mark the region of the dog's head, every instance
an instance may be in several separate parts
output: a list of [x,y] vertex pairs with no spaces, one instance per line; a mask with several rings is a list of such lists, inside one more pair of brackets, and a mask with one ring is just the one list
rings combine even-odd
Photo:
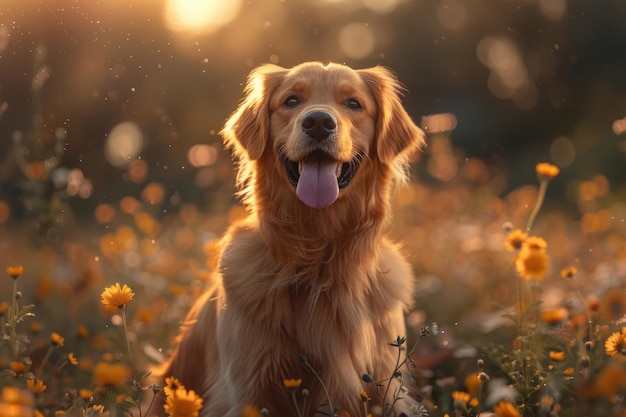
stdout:
[[343,65],[311,62],[287,69],[273,65],[264,65],[252,71],[248,79],[243,102],[227,122],[222,132],[227,146],[232,148],[240,163],[240,181],[246,187],[254,187],[255,164],[272,163],[271,171],[277,171],[282,181],[289,185],[303,204],[316,209],[328,207],[353,187],[355,183],[371,177],[374,171],[397,181],[405,181],[409,156],[424,144],[423,133],[413,122],[400,103],[401,86],[393,74],[383,67],[355,70]]

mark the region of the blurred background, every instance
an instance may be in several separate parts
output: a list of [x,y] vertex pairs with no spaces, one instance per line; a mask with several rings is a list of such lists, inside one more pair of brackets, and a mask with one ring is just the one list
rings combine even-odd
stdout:
[[[23,201],[31,194],[53,192],[29,189],[28,179],[49,174],[52,188],[67,188],[77,216],[91,215],[97,204],[116,201],[154,181],[168,206],[188,201],[209,207],[229,198],[222,185],[231,177],[230,156],[223,152],[218,131],[241,97],[246,75],[255,65],[270,62],[289,67],[306,60],[335,61],[355,67],[390,66],[408,89],[404,103],[415,121],[423,125],[430,119],[430,132],[448,131],[447,140],[452,149],[462,149],[463,158],[478,157],[504,168],[507,180],[502,192],[535,178],[530,166],[541,160],[553,162],[565,170],[559,185],[564,191],[567,179],[601,172],[609,179],[621,184],[626,178],[624,167],[626,99],[626,4],[620,0],[591,3],[580,0],[250,0],[133,0],[129,1],[33,0],[3,0],[0,6],[0,195],[4,216],[19,217],[38,209],[36,201]],[[438,183],[453,179],[458,161],[439,157],[436,167],[425,167],[424,175]],[[423,117],[444,114],[444,119]],[[439,151],[432,145],[427,154]]]
[[[459,388],[466,374],[475,371],[475,358],[492,340],[496,346],[509,346],[519,330],[502,313],[518,305],[519,282],[504,244],[508,230],[524,228],[539,195],[535,164],[548,161],[561,169],[550,183],[546,200],[531,232],[547,241],[550,262],[544,277],[527,283],[543,312],[557,311],[557,328],[566,332],[562,340],[549,342],[570,349],[573,331],[582,342],[580,322],[624,324],[626,303],[626,1],[617,0],[0,0],[0,266],[24,265],[24,277],[18,280],[24,303],[36,302],[36,321],[28,329],[29,338],[46,340],[42,328],[63,334],[76,353],[96,361],[102,352],[124,352],[124,345],[101,343],[122,321],[99,307],[102,288],[114,282],[128,283],[138,295],[129,308],[134,346],[142,350],[141,365],[163,360],[190,304],[211,283],[216,265],[215,243],[229,223],[243,215],[234,195],[234,168],[217,132],[241,99],[247,74],[258,65],[267,62],[289,67],[308,60],[333,61],[357,67],[390,66],[407,89],[403,102],[415,121],[428,133],[428,147],[412,168],[413,182],[395,196],[392,235],[403,247],[417,278],[416,310],[408,316],[412,335],[420,334],[420,327],[435,320],[443,332],[419,352],[420,367],[433,370],[428,382],[443,411],[451,409],[449,390]],[[598,365],[580,381],[585,388],[607,357],[603,349],[605,334],[597,333],[593,351]],[[0,308],[5,307],[13,280],[0,278]],[[88,386],[92,367],[87,361],[82,382],[73,373],[70,387]],[[622,400],[626,394],[626,369],[621,365],[618,384]],[[558,271],[572,266],[578,269],[574,279],[563,280]],[[579,352],[573,352],[566,364],[580,370]],[[558,368],[543,354],[546,375]],[[78,352],[85,342],[82,329],[90,331],[90,347]],[[600,389],[591,393],[613,407]]]

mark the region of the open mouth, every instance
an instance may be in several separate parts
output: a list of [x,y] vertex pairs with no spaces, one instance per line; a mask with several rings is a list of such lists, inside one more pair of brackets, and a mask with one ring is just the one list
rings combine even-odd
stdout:
[[323,152],[314,152],[300,161],[293,161],[286,158],[284,160],[288,178],[292,185],[296,188],[296,192],[301,201],[312,208],[323,208],[328,206],[336,200],[340,189],[345,188],[352,180],[356,171],[363,157],[358,153],[350,162],[337,161]]

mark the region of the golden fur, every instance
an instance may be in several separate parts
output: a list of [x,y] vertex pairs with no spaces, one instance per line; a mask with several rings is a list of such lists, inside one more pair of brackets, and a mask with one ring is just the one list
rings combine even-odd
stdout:
[[[298,359],[304,354],[320,375],[334,404],[354,416],[362,414],[361,389],[365,389],[376,403],[375,385],[362,383],[361,374],[370,372],[379,381],[391,376],[398,351],[387,344],[406,333],[403,312],[413,304],[412,270],[395,245],[384,236],[390,213],[390,197],[395,185],[406,181],[409,157],[424,144],[422,131],[414,124],[400,103],[401,86],[391,72],[383,67],[355,70],[343,65],[310,62],[288,69],[265,64],[250,73],[244,99],[221,133],[238,162],[238,184],[241,198],[250,216],[231,226],[220,243],[219,276],[213,288],[197,301],[189,313],[176,350],[164,369],[163,376],[174,376],[205,399],[201,417],[240,417],[245,406],[268,409],[270,416],[297,416],[289,391],[283,387],[283,379],[303,378],[302,387],[310,391],[304,416],[312,416],[327,401],[321,385]],[[340,165],[353,163],[354,176],[327,208],[311,208],[300,200],[289,180],[284,161],[300,161],[312,152],[322,153]],[[326,140],[314,142],[302,131],[303,116],[319,110],[336,121],[336,128]],[[395,404],[398,415],[413,403],[407,398]]]

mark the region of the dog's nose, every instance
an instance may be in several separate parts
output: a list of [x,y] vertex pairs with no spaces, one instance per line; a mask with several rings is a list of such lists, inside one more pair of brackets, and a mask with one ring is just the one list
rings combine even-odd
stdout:
[[301,123],[302,128],[305,133],[316,141],[322,141],[328,138],[335,130],[337,125],[334,117],[329,113],[322,111],[312,111],[304,116]]

